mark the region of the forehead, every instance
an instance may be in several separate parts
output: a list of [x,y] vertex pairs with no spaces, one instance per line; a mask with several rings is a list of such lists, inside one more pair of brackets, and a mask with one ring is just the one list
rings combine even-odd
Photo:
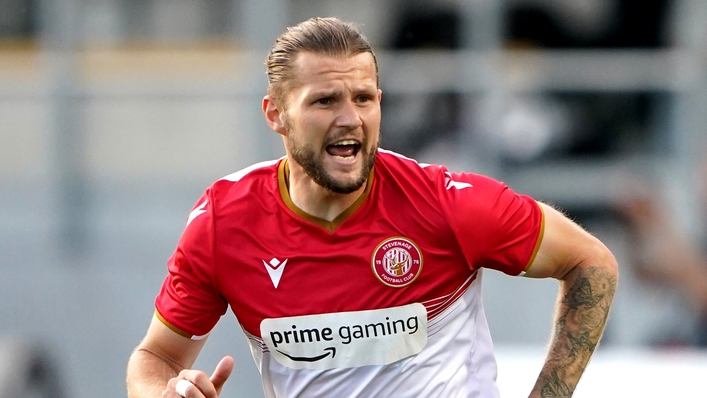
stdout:
[[339,57],[309,52],[303,52],[298,54],[293,63],[293,81],[295,89],[300,88],[310,89],[323,88],[341,82],[358,85],[372,85],[373,89],[377,88],[377,77],[374,59],[371,53],[366,52],[347,57],[343,56]]

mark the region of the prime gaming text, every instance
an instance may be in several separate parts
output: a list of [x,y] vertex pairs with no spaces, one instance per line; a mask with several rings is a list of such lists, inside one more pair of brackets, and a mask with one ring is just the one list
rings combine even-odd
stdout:
[[[360,339],[405,333],[413,334],[418,331],[419,321],[416,315],[406,319],[401,319],[390,321],[389,317],[385,317],[385,322],[374,323],[362,325],[358,325],[342,326],[338,328],[337,335],[343,344],[349,344],[355,339]],[[306,343],[310,343],[323,341],[333,341],[335,337],[333,328],[328,327],[320,328],[298,329],[296,325],[292,325],[293,330],[281,331],[270,331],[270,337],[274,346],[273,348],[277,348],[279,344]]]

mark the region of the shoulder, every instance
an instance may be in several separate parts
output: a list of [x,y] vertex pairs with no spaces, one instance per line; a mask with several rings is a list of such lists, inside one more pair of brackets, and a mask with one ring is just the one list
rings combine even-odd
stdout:
[[244,198],[257,199],[262,199],[264,195],[270,195],[277,192],[278,167],[282,159],[275,159],[254,164],[233,173],[227,175],[214,182],[207,190],[208,201],[215,208],[231,205],[235,201],[240,201]]
[[444,173],[448,171],[446,167],[441,165],[418,162],[414,159],[395,152],[379,148],[377,158],[376,167],[380,169],[383,177],[388,175],[392,177],[419,178],[422,180],[433,181],[444,176]]
[[280,158],[278,159],[270,160],[257,163],[225,176],[217,181],[228,181],[234,183],[239,181],[247,177],[255,177],[277,173],[277,168],[279,164],[284,158]]
[[447,190],[454,188],[462,188],[472,186],[476,186],[480,189],[486,189],[490,188],[496,190],[504,188],[505,184],[491,177],[481,174],[470,172],[452,172],[445,165],[439,164],[424,163],[389,150],[379,149],[376,167],[381,170],[380,175],[383,179],[391,178],[411,182],[426,184]]
[[222,192],[226,190],[239,189],[246,189],[252,186],[254,182],[263,181],[269,179],[277,179],[278,165],[282,159],[276,159],[257,163],[227,175],[214,182],[210,188],[214,191]]

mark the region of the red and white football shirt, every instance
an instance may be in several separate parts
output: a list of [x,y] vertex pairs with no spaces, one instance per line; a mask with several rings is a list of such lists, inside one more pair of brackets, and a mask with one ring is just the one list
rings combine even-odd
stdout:
[[216,181],[205,193],[190,214],[178,247],[168,263],[169,273],[156,300],[157,316],[174,331],[194,339],[209,333],[229,305],[249,338],[252,353],[262,377],[266,397],[321,397],[325,396],[396,397],[497,397],[495,358],[481,299],[481,268],[492,268],[516,276],[532,261],[542,236],[542,212],[535,201],[490,178],[470,173],[452,173],[442,166],[421,164],[390,151],[380,150],[363,196],[333,222],[314,218],[296,207],[289,198],[287,159],[260,163]]

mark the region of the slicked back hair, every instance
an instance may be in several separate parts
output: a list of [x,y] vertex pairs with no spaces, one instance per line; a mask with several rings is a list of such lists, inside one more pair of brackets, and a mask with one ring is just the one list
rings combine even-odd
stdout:
[[349,57],[368,52],[373,56],[376,73],[376,82],[378,86],[378,67],[376,58],[367,39],[355,24],[343,21],[335,17],[323,18],[318,17],[309,19],[287,29],[282,35],[277,38],[266,59],[266,71],[268,79],[268,94],[276,100],[281,106],[285,105],[284,101],[288,90],[292,87],[293,77],[293,64],[298,54],[308,52],[336,57]]

